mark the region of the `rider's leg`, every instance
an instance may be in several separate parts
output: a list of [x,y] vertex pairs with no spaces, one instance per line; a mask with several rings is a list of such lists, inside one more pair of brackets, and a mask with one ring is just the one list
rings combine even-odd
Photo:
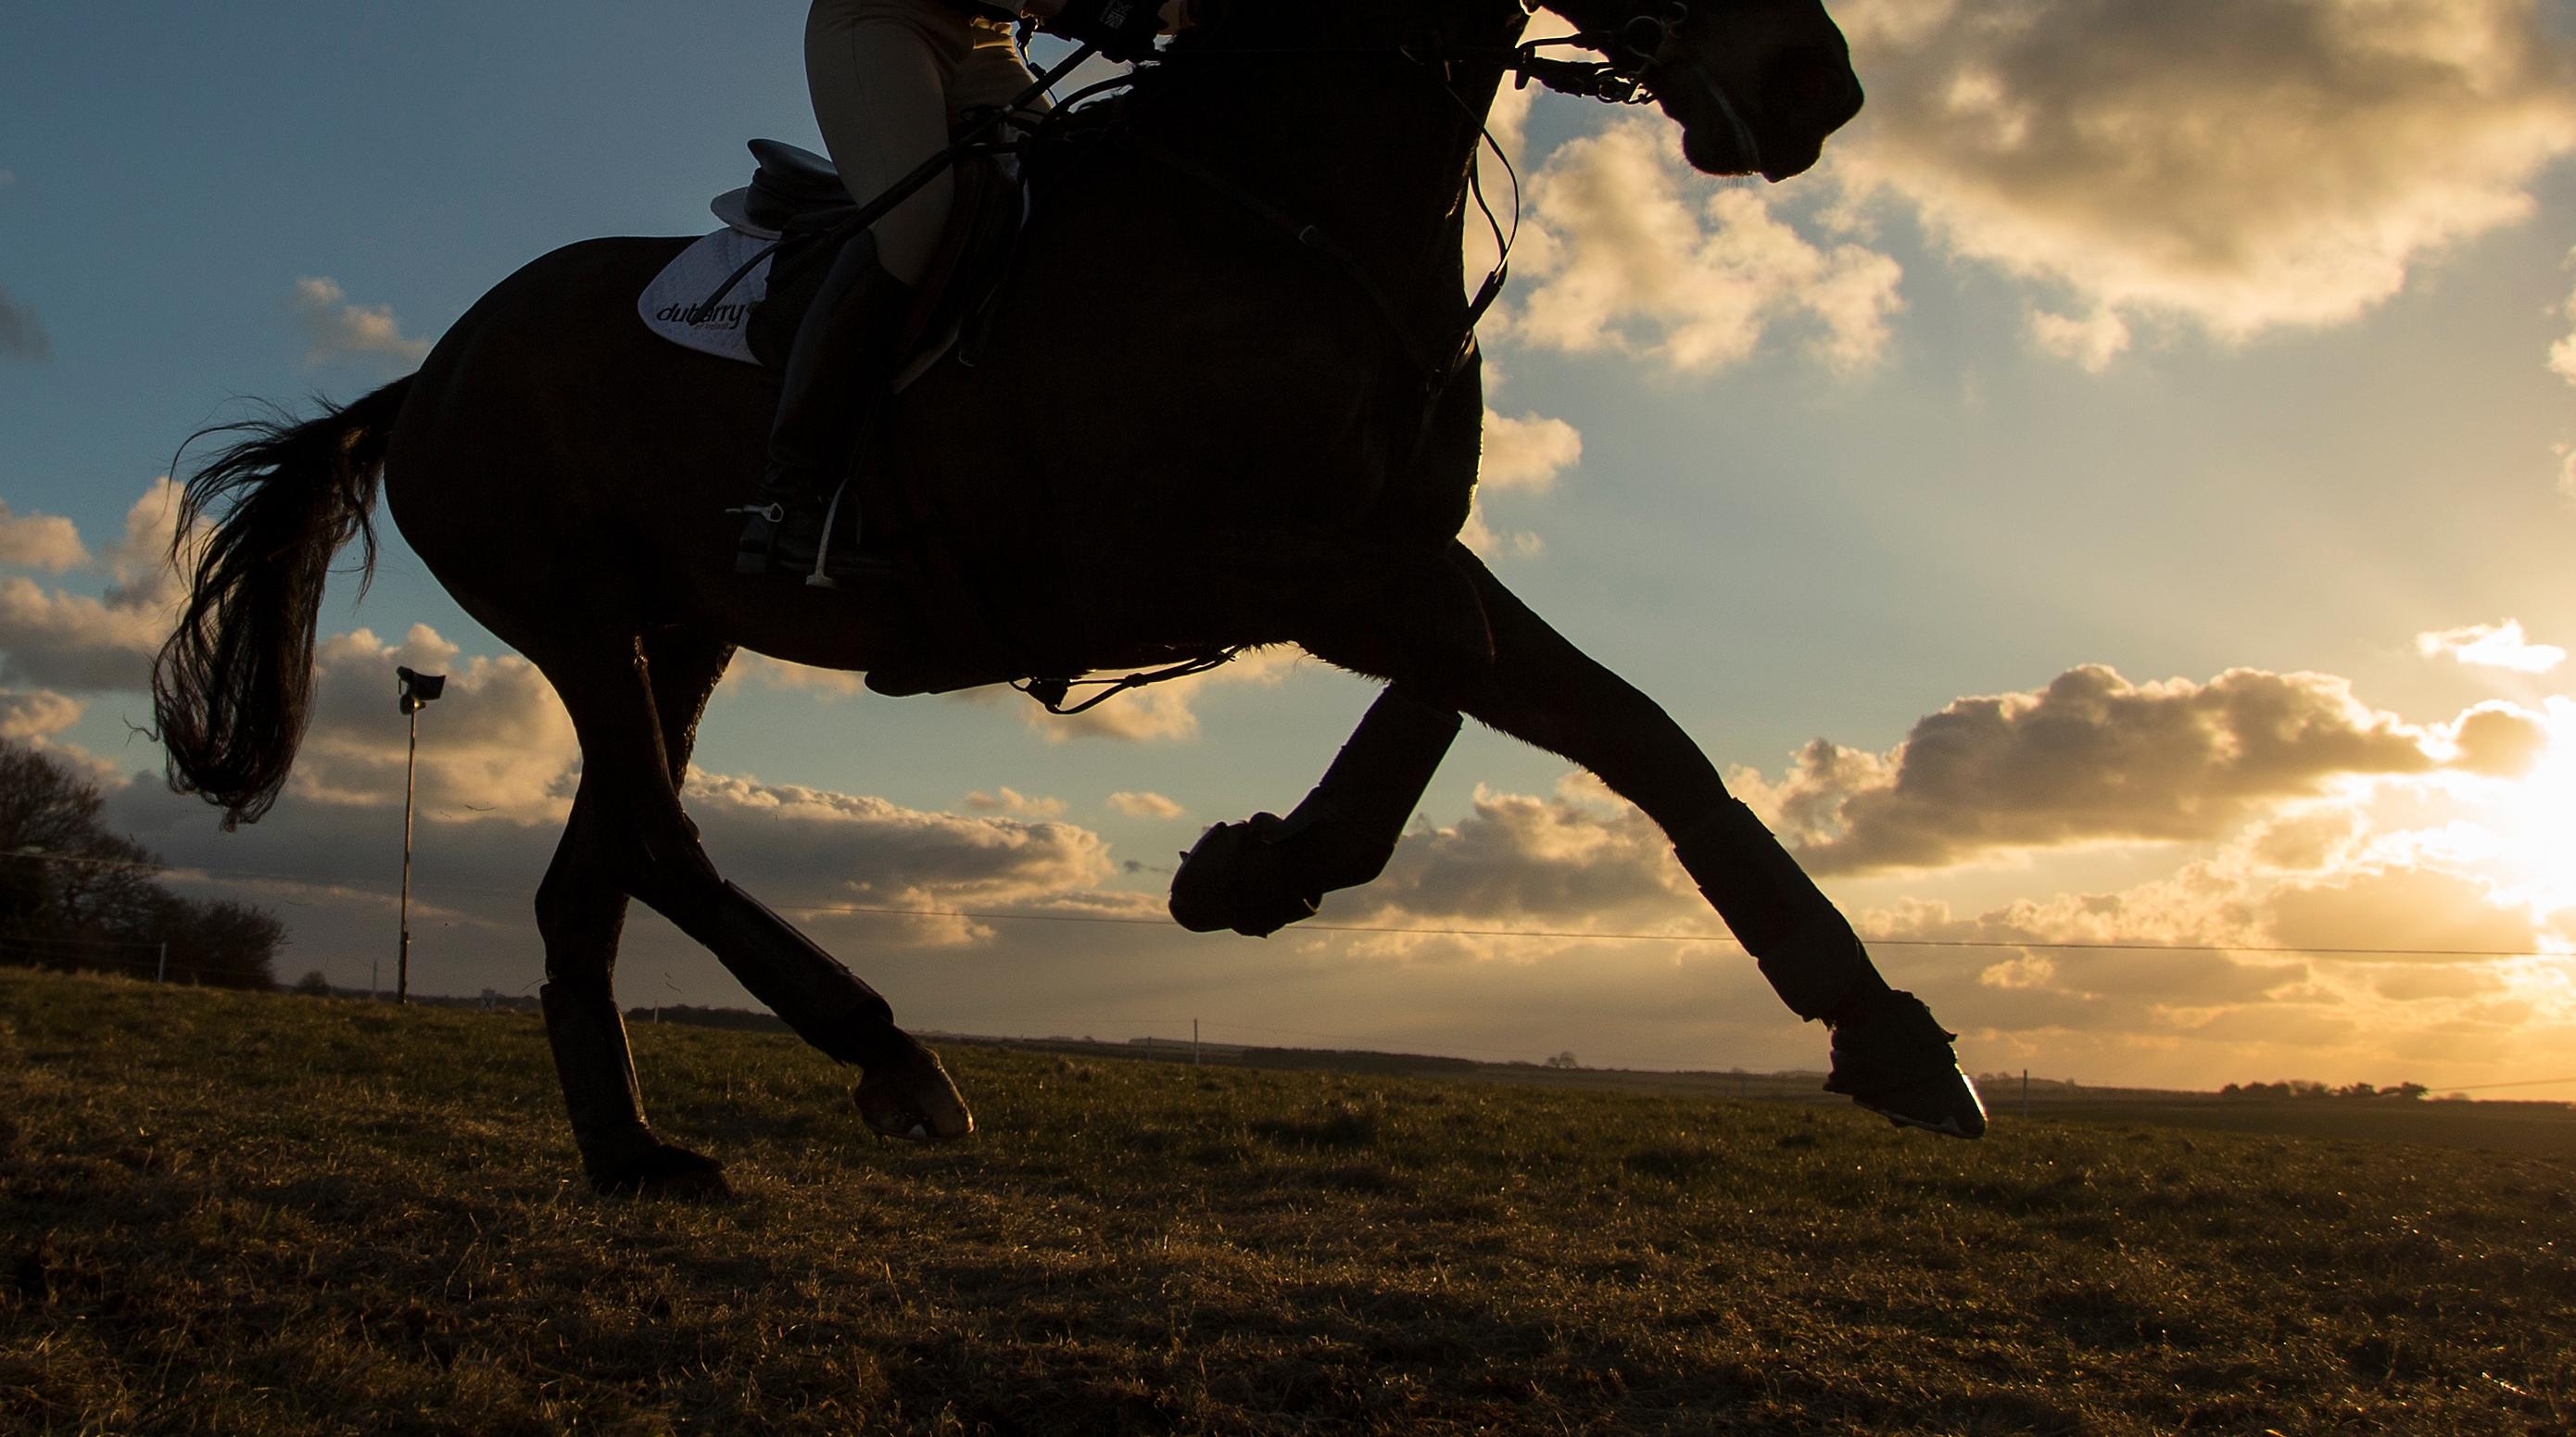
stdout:
[[[975,51],[975,32],[965,16],[931,0],[817,0],[810,11],[804,43],[807,75],[817,121],[827,148],[854,200],[863,204],[947,146],[952,108],[950,86]],[[891,276],[907,284],[919,284],[931,265],[953,198],[953,182],[944,172],[876,223],[882,265]]]
[[[790,348],[763,475],[738,545],[736,570],[746,573],[809,570],[821,536],[824,502],[839,481],[900,363],[901,332],[933,257],[952,202],[953,180],[943,171],[845,248],[828,271]],[[854,201],[866,203],[942,148],[948,138],[948,81],[973,48],[966,20],[937,5],[879,0],[818,0],[809,15],[806,44],[809,85],[825,141]]]
[[784,370],[763,473],[737,546],[736,570],[743,573],[796,572],[827,588],[831,577],[811,573],[822,538],[828,496],[845,475],[871,413],[883,405],[900,356],[901,333],[917,293],[882,267],[874,234],[862,234],[846,244],[827,273],[795,337]]

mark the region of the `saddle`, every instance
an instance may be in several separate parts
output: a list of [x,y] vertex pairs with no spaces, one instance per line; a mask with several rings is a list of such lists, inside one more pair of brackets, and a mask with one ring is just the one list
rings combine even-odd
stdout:
[[[748,145],[756,164],[750,183],[715,197],[709,208],[726,227],[702,237],[665,266],[639,296],[639,316],[657,335],[691,350],[770,368],[782,365],[818,287],[840,246],[856,235],[847,223],[858,212],[830,159],[773,139],[753,139]],[[1011,158],[977,153],[959,161],[950,220],[903,341],[911,361],[897,382],[900,389],[965,333],[1006,275],[1023,226],[1027,203],[1017,164]]]
[[[774,369],[785,357],[857,210],[829,159],[766,138],[749,142],[757,166],[750,184],[717,197],[710,206],[726,227],[697,241],[663,270],[638,302],[645,323],[674,344]],[[1291,529],[1212,544],[1204,573],[1172,576],[1201,594],[1235,595],[1220,632],[1261,642],[1285,640],[1297,625],[1266,596],[1296,591],[1312,603],[1371,610],[1399,648],[1425,657],[1442,673],[1476,673],[1494,660],[1490,631],[1473,583],[1438,551],[1382,545],[1344,533]],[[901,584],[920,623],[916,655],[868,671],[868,688],[892,696],[940,692],[1059,673],[1063,658],[1048,659],[994,607],[988,554],[898,460],[890,426],[879,426],[856,464],[832,543],[852,543],[860,514],[901,553]],[[902,342],[909,360],[895,383],[898,392],[951,352],[969,361],[989,326],[1018,249],[1031,199],[1017,157],[974,152],[957,165],[951,218]],[[1217,640],[1167,634],[1116,653],[1081,645],[1084,661],[1142,667],[1195,659],[1219,649]],[[1062,556],[1024,556],[1056,570]]]

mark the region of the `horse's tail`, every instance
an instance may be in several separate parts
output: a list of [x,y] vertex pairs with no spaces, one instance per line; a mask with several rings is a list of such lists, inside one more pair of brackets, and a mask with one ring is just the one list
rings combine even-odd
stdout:
[[[361,586],[371,577],[377,551],[372,519],[391,428],[412,382],[406,378],[301,425],[282,415],[199,432],[246,436],[216,455],[187,481],[181,497],[170,561],[187,578],[188,596],[174,632],[155,660],[152,681],[158,736],[166,748],[169,785],[226,809],[225,829],[260,818],[277,799],[306,729],[318,612],[334,555],[354,538],[362,542]],[[209,533],[199,534],[200,522],[219,508],[224,512]]]

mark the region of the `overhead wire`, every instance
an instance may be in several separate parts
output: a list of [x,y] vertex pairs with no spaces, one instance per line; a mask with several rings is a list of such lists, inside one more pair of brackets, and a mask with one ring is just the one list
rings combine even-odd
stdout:
[[[1860,941],[1868,947],[2001,951],[2043,949],[2052,951],[2229,954],[2355,958],[2442,958],[2543,959],[2576,957],[2576,953],[2525,950],[2212,943],[2198,944],[2029,938],[1953,939],[1861,935]],[[1741,945],[1731,934],[1346,924],[1309,921],[1298,924],[1299,931],[1392,936]],[[849,904],[772,905],[777,912],[812,916],[873,916],[1157,927],[1171,926],[1167,918],[1102,914],[1040,913]],[[18,850],[0,854],[4,858],[128,868],[165,874],[293,884],[392,896],[368,883],[195,865],[101,859]],[[486,893],[532,897],[531,889],[431,882],[415,885],[415,892]]]

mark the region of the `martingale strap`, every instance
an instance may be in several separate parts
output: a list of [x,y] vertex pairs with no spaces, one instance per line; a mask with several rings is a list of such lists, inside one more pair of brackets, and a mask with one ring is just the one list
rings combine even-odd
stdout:
[[1422,346],[1389,293],[1356,257],[1314,223],[1300,220],[1215,170],[1123,129],[1111,133],[1113,141],[1225,198],[1336,267],[1370,303],[1420,383],[1414,432],[1398,468],[1410,471],[1431,445],[1441,413],[1439,400],[1479,355],[1476,328],[1507,285],[1510,240],[1497,230],[1499,260],[1469,304],[1455,336],[1447,340],[1436,355]]

